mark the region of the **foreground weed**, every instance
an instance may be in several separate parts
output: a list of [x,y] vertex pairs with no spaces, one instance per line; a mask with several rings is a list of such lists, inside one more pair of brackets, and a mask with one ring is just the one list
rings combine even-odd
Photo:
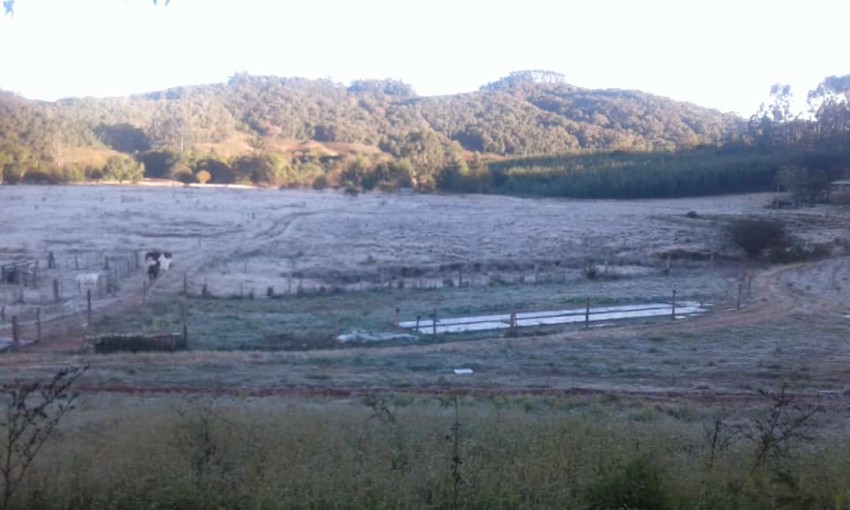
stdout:
[[0,510],[7,510],[13,497],[45,443],[53,437],[61,420],[66,413],[73,409],[78,394],[70,389],[76,380],[87,370],[89,366],[64,368],[55,373],[50,380],[17,385],[4,392],[7,398],[3,416],[0,421],[0,477],[3,483],[2,501],[0,499]]
[[440,402],[442,406],[447,408],[452,407],[454,412],[454,418],[453,423],[450,429],[450,435],[445,437],[452,442],[451,472],[452,488],[452,495],[451,508],[455,510],[459,507],[460,489],[463,482],[460,469],[463,462],[460,453],[460,438],[462,426],[459,419],[458,400],[458,395],[451,395],[440,398]]
[[778,459],[786,458],[791,448],[797,443],[810,441],[814,439],[812,432],[812,423],[817,415],[823,410],[820,406],[796,403],[783,386],[778,392],[761,391],[760,393],[771,400],[771,406],[765,414],[757,418],[747,427],[743,431],[744,436],[755,445],[753,464],[753,470],[759,469],[769,458]]

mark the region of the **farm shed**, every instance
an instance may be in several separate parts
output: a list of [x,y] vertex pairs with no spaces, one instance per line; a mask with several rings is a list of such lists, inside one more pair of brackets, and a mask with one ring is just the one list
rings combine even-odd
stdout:
[[833,181],[830,185],[830,193],[850,193],[850,178],[845,180],[839,180]]

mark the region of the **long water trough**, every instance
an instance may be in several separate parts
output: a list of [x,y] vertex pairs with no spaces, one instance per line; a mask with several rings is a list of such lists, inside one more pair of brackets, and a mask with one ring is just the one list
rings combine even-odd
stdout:
[[[521,327],[564,324],[608,321],[666,316],[674,316],[674,306],[670,303],[650,303],[646,304],[589,308],[589,312],[584,308],[518,313],[514,314],[516,327]],[[436,322],[432,317],[418,321],[403,321],[398,324],[402,328],[416,330],[422,334],[458,333],[511,328],[511,314],[495,314],[478,316],[447,318],[437,318]],[[706,312],[709,305],[688,301],[682,301],[675,304],[675,319],[679,319]]]

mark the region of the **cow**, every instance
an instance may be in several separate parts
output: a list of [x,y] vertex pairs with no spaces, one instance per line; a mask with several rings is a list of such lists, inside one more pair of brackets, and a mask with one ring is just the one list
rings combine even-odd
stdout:
[[147,276],[152,281],[158,278],[161,272],[167,271],[172,263],[172,254],[168,252],[150,251],[145,254],[145,260],[147,267]]

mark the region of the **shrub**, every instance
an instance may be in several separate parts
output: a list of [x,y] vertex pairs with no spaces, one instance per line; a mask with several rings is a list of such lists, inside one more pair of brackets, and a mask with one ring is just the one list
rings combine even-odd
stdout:
[[203,185],[208,183],[211,179],[211,173],[206,170],[200,170],[195,174],[195,178],[197,182]]
[[633,459],[618,469],[602,470],[599,476],[590,486],[585,495],[586,508],[595,510],[612,509],[648,510],[662,510],[671,507],[669,498],[664,489],[662,481],[662,471],[649,456],[643,455]]
[[782,224],[776,221],[768,219],[759,219],[743,218],[732,221],[727,227],[727,232],[733,242],[744,250],[749,258],[758,258],[767,251],[771,252],[774,257],[788,249],[792,244],[791,240]]
[[588,262],[583,268],[583,273],[586,278],[590,280],[594,280],[598,278],[599,274],[599,269],[597,265],[592,262]]
[[174,165],[170,173],[170,177],[173,179],[183,183],[188,184],[196,182],[196,177],[193,173],[190,167],[181,163],[177,163],[179,164]]
[[314,180],[312,185],[313,189],[318,190],[324,190],[329,186],[328,179],[325,175],[318,175]]

